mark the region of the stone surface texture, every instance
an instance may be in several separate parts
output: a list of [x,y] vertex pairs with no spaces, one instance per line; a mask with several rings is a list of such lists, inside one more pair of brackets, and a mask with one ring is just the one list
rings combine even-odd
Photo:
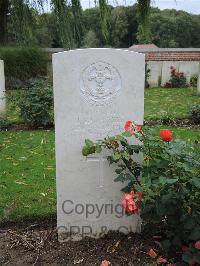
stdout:
[[6,107],[5,90],[5,84],[4,67],[4,63],[1,59],[0,61],[0,118],[5,117],[6,113]]

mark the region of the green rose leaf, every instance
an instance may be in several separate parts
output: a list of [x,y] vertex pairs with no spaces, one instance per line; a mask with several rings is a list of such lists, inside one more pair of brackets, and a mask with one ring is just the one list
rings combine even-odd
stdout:
[[87,146],[84,146],[82,149],[82,155],[84,156],[88,156],[89,154],[89,150]]
[[121,154],[119,153],[115,153],[111,156],[113,161],[116,162],[120,160],[121,158]]
[[179,180],[177,179],[168,179],[167,178],[166,183],[170,184],[174,184],[175,183]]
[[85,142],[86,146],[91,147],[94,145],[93,141],[92,141],[89,139],[85,139]]
[[200,178],[194,177],[193,177],[192,181],[195,187],[196,186],[198,188],[200,188]]
[[95,153],[95,148],[93,145],[92,147],[84,146],[82,150],[82,154],[83,156],[87,156],[91,154]]

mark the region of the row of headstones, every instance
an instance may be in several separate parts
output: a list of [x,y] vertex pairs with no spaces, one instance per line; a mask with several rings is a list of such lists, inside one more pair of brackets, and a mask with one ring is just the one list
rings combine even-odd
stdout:
[[0,118],[1,118],[5,117],[6,111],[6,107],[5,90],[5,82],[4,67],[4,63],[1,59],[0,62]]

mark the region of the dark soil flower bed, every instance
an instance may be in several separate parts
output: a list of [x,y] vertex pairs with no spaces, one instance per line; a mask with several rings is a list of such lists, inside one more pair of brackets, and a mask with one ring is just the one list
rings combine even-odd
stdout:
[[100,265],[103,260],[108,260],[113,266],[122,265],[133,265],[153,265],[154,260],[146,254],[150,248],[154,246],[156,249],[156,243],[139,234],[133,234],[125,235],[115,232],[111,232],[107,235],[99,239],[86,238],[80,241],[76,242],[69,241],[64,243],[58,243],[57,238],[55,222],[48,222],[47,220],[34,223],[30,223],[22,225],[14,225],[6,226],[2,229],[0,229],[0,265],[85,265],[89,266]]
[[186,118],[177,118],[175,119],[167,118],[165,119],[158,119],[145,121],[145,123],[144,124],[149,126],[164,125],[176,127],[188,128],[199,129],[200,127],[200,125],[196,124],[193,120]]
[[4,127],[0,128],[0,131],[7,131],[5,130],[13,131],[32,130],[44,130],[53,129],[54,127],[54,125],[52,124],[49,125],[44,127],[44,126],[39,127],[35,128],[37,127],[31,127],[31,126],[24,123],[12,123]]

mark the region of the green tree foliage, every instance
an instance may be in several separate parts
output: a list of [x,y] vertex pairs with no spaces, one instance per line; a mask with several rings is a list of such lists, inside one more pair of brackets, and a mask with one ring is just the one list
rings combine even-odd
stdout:
[[[152,9],[150,20],[150,24],[151,30],[153,37],[153,42],[160,47],[198,47],[198,44],[200,37],[199,31],[200,27],[200,16],[195,15],[191,15],[186,12],[173,10],[167,10],[161,11],[158,9]],[[182,30],[184,27],[184,31]]]
[[[9,33],[11,36],[11,43],[23,45],[27,45],[35,43],[36,35],[36,28],[37,22],[36,20],[38,16],[37,11],[44,11],[43,8],[47,1],[37,0],[0,0],[0,16],[2,25],[0,29],[0,38],[1,44],[7,44],[7,34]],[[82,11],[80,3],[80,0],[73,0],[69,1],[65,0],[52,0],[50,1],[54,17],[54,22],[58,30],[59,37],[62,47],[73,48],[80,45],[83,35],[82,20]],[[10,32],[7,31],[10,29]]]
[[7,41],[7,22],[8,18],[7,14],[9,6],[9,1],[7,0],[0,0],[0,44],[5,44]]
[[83,23],[82,14],[82,10],[81,5],[79,0],[72,0],[72,6],[73,24],[73,36],[76,46],[79,47],[81,46],[83,36],[84,32]]
[[191,36],[191,46],[194,47],[200,47],[200,15],[196,16],[198,15],[193,15],[192,17],[192,21]]
[[95,33],[96,37],[99,41],[99,46],[103,46],[102,45],[104,41],[104,38],[101,31],[100,14],[99,8],[95,7],[95,8],[86,9],[83,13],[83,18],[84,26],[86,34],[87,35],[90,30]]
[[96,36],[95,32],[93,30],[89,30],[86,34],[83,41],[83,46],[86,48],[94,48],[99,46],[99,41]]
[[25,4],[23,0],[13,0],[12,4],[10,8],[10,23],[9,25],[11,29],[11,37],[17,44],[26,45],[31,45],[36,44],[36,36],[34,33],[36,22],[35,20],[36,16],[36,10],[31,8],[26,4]]
[[114,8],[111,13],[111,34],[112,46],[117,47],[126,47],[126,43],[124,42],[124,38],[128,33],[128,21],[126,13],[124,7],[116,7],[118,8]]
[[[54,22],[53,15],[46,13],[39,15],[37,14],[36,18],[35,35],[36,33],[37,44],[41,47],[49,47],[53,46],[53,41],[51,37],[51,36],[56,35],[56,33],[52,34],[51,33],[51,29],[57,32],[56,29]],[[58,44],[59,42],[59,38],[58,34],[56,38],[58,40]],[[58,47],[61,45],[57,44],[56,47]]]
[[109,21],[110,14],[110,10],[108,5],[107,4],[107,0],[99,0],[99,4],[100,16],[101,28],[103,35],[104,38],[107,43],[109,36],[109,29],[110,23],[109,25],[110,19]]
[[66,5],[65,0],[53,0],[56,23],[61,41],[61,43],[63,47],[67,47],[70,49],[74,47],[73,33],[71,29],[72,14],[71,9],[69,6],[70,5]]
[[[150,1],[142,0],[137,2],[142,2],[132,6],[124,7],[120,6],[116,7],[109,6],[106,1],[100,1],[98,5],[94,8],[82,10],[79,0],[73,0],[69,1],[63,0],[51,0],[52,6],[51,12],[45,14],[42,9],[42,5],[32,4],[34,3],[45,2],[38,0],[33,1],[17,0],[0,0],[0,45],[6,42],[10,45],[31,45],[35,44],[41,47],[57,47],[76,48],[98,44],[99,47],[129,47],[133,44],[154,42],[159,47],[200,47],[200,15],[193,15],[183,11],[177,11],[173,9],[160,11],[158,8],[150,8]],[[91,41],[95,38],[95,44]],[[141,7],[142,4],[147,6]]]
[[138,41],[141,43],[150,43],[151,41],[151,33],[149,24],[149,20],[150,10],[151,0],[137,0],[138,18],[140,24],[138,32]]
[[125,7],[125,10],[128,22],[128,33],[125,40],[124,38],[124,40],[126,43],[126,47],[130,47],[133,43],[137,43],[137,37],[138,23],[137,14],[136,16],[137,9],[136,5],[134,5],[132,6]]

